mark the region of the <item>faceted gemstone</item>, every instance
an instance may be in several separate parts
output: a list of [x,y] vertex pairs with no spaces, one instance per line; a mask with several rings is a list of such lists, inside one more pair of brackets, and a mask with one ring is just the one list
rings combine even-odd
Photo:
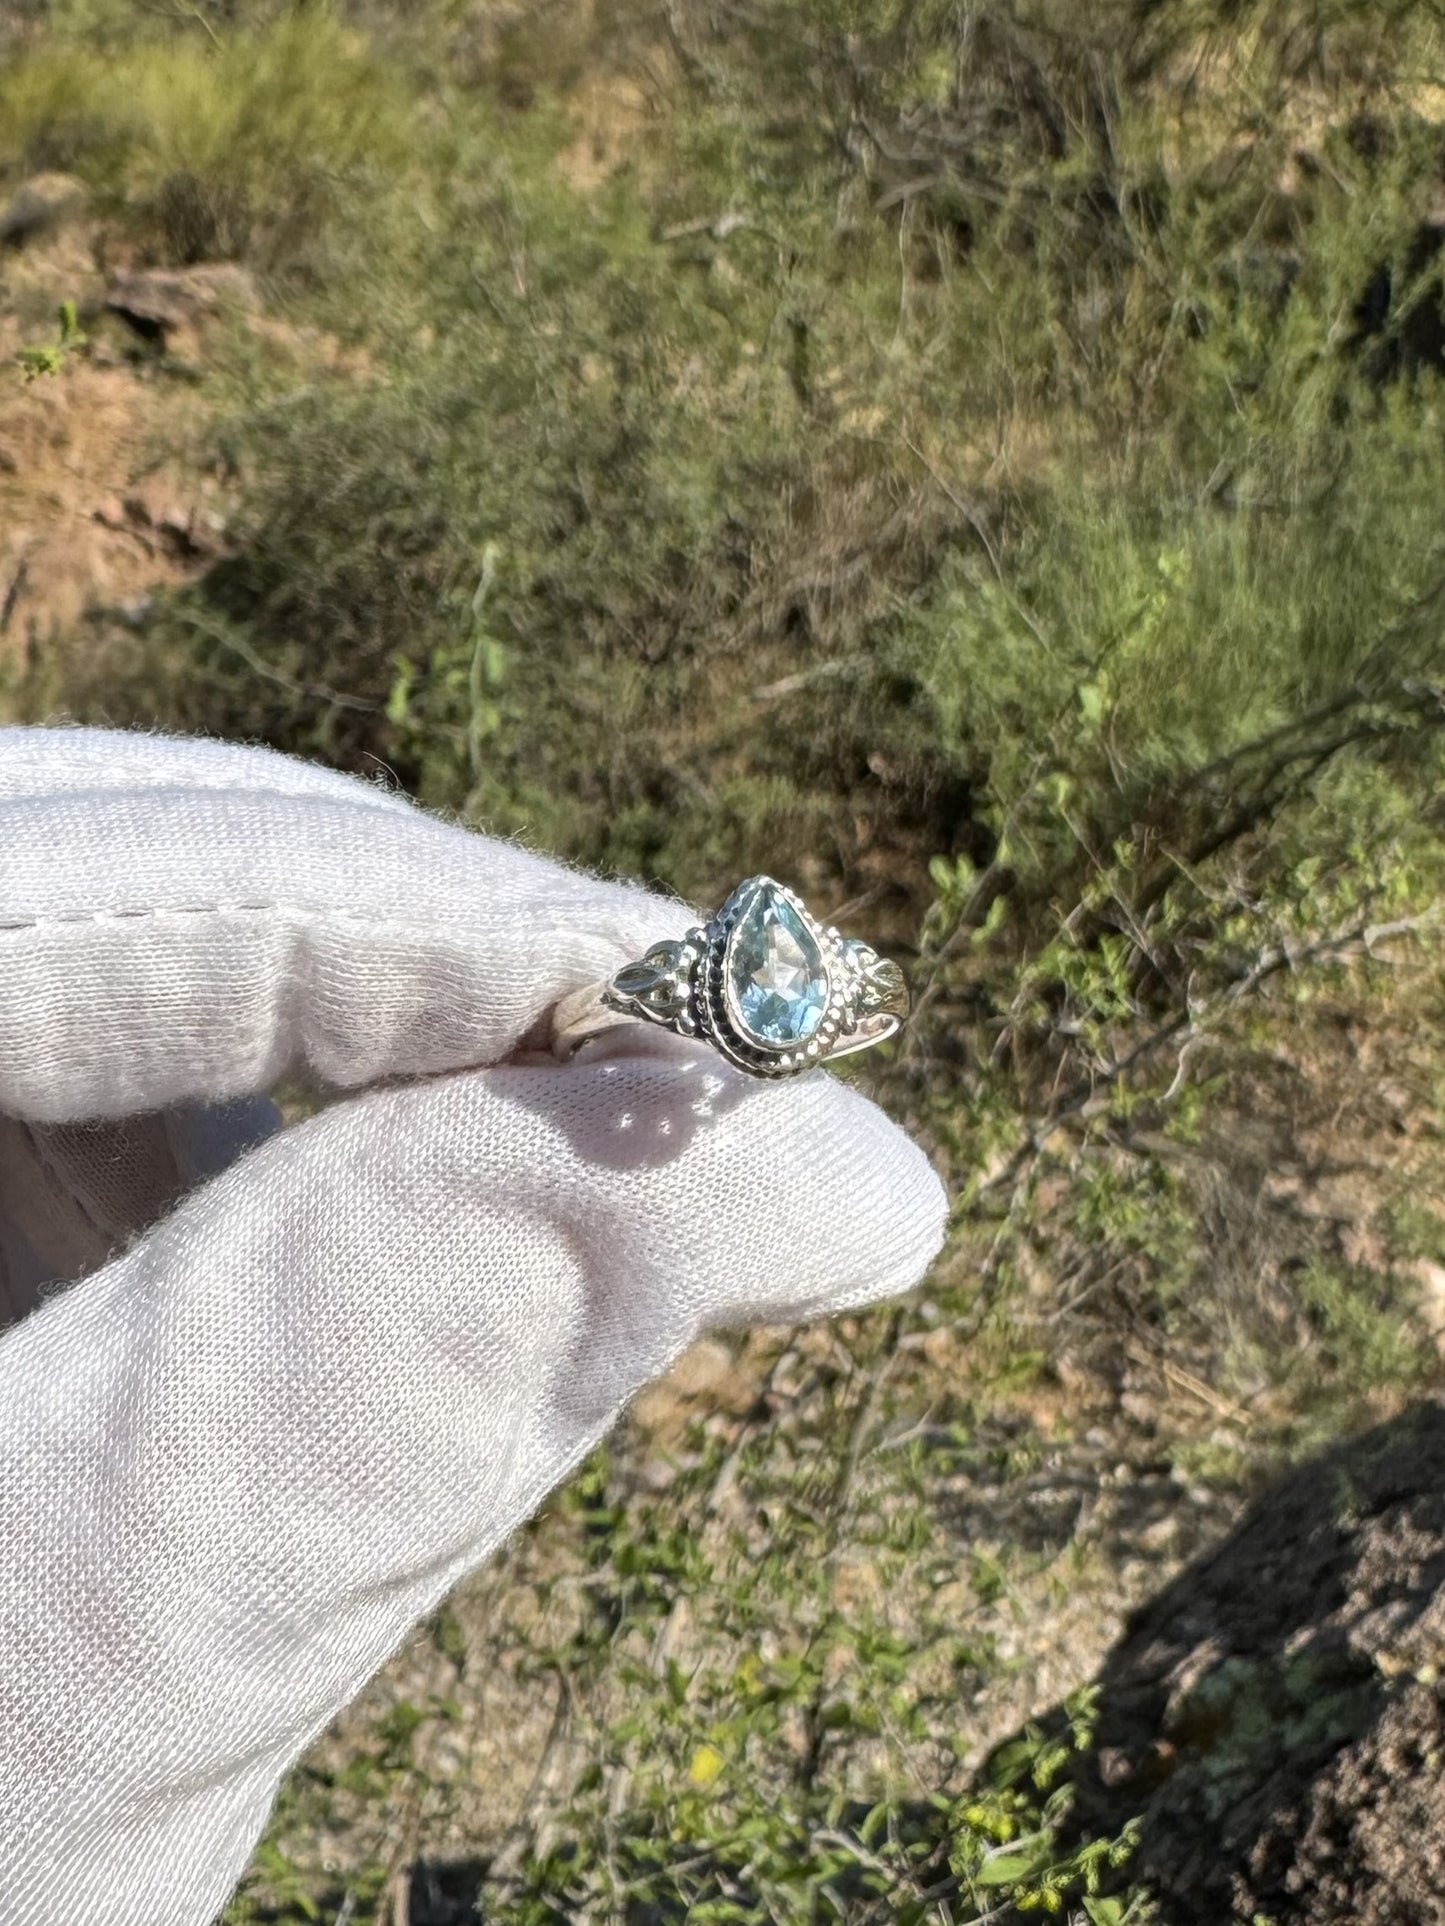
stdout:
[[747,1031],[762,1044],[787,1047],[805,1041],[819,1025],[828,1002],[828,983],[820,946],[800,917],[771,884],[764,884],[754,895],[746,911],[730,933],[725,962],[733,1003]]

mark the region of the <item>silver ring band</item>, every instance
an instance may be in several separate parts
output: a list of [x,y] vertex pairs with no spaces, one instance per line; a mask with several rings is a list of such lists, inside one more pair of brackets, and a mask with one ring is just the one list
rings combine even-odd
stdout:
[[[738,1069],[767,1079],[791,1076],[895,1036],[908,1014],[909,996],[900,968],[864,943],[817,923],[796,894],[761,874],[742,881],[710,922],[690,929],[681,939],[657,943],[641,959],[622,968],[600,990],[600,1003],[612,1018],[643,1020],[684,1036],[704,1038]],[[611,1023],[598,1012],[599,1024],[574,1017],[565,1027],[572,1048]]]

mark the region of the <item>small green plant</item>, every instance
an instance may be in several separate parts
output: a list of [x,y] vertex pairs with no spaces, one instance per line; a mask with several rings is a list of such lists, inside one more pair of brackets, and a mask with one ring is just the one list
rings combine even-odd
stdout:
[[1132,1821],[1117,1838],[1093,1840],[1061,1853],[1057,1837],[1073,1798],[1066,1773],[1093,1744],[1094,1693],[1085,1687],[1062,1707],[1062,1730],[1050,1734],[1033,1725],[991,1757],[981,1787],[973,1789],[950,1810],[949,1868],[981,1916],[1005,1902],[1021,1913],[1059,1914],[1077,1900],[1095,1926],[1115,1926],[1131,1915],[1131,1900],[1101,1894],[1101,1886],[1126,1866],[1133,1853],[1137,1828]]
[[72,299],[60,304],[56,339],[52,342],[24,346],[18,351],[17,358],[27,383],[43,376],[58,376],[64,369],[70,355],[88,345],[88,338],[79,325],[76,304]]

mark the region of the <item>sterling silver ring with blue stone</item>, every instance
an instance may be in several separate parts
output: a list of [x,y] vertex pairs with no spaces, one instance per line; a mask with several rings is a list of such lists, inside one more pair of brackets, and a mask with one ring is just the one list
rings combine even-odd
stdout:
[[642,959],[619,970],[602,989],[601,1001],[612,1012],[662,1026],[680,1035],[705,1039],[740,1070],[765,1078],[789,1077],[894,1036],[908,1014],[909,997],[901,970],[864,943],[818,923],[793,891],[761,874],[741,882],[709,923],[688,930],[681,939],[657,943]]

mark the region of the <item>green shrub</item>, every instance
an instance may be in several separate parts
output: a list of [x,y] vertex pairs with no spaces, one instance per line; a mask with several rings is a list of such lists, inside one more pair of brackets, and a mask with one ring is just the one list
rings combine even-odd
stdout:
[[97,13],[71,9],[68,31],[43,40],[14,61],[0,83],[0,159],[26,171],[56,167],[79,174],[93,187],[102,206],[127,216],[165,257],[182,261],[250,255],[266,268],[293,268],[349,205],[359,219],[364,185],[405,179],[411,101],[374,48],[326,7],[286,9],[261,26],[222,34],[199,31],[200,13],[185,16],[193,30],[181,32],[179,15],[167,33],[154,9],[103,7]]
[[[1351,307],[1379,265],[1409,253],[1438,143],[1377,70],[1330,76],[1303,186],[1282,192],[1296,134],[1264,110],[1310,78],[1260,54],[1284,33],[1280,8],[1231,27],[1214,83],[1178,124],[1140,74],[1210,27],[1208,10],[1157,9],[1143,42],[1109,9],[1085,24],[1048,7],[994,6],[961,38],[947,9],[746,8],[726,35],[695,30],[648,159],[584,194],[557,179],[567,120],[542,96],[521,114],[415,70],[389,79],[328,14],[299,13],[214,48],[200,35],[132,46],[111,78],[114,112],[50,102],[46,89],[97,90],[85,60],[36,55],[8,112],[31,146],[65,128],[189,235],[261,206],[339,229],[357,217],[310,197],[374,163],[391,185],[346,244],[366,255],[362,279],[321,290],[317,312],[369,344],[378,378],[324,377],[292,396],[260,361],[230,440],[250,480],[233,557],[154,636],[156,652],[197,672],[187,714],[339,756],[379,755],[431,797],[601,861],[640,865],[689,887],[728,867],[740,833],[805,859],[825,818],[861,813],[865,828],[823,859],[842,888],[856,888],[865,845],[893,826],[924,843],[902,867],[917,901],[928,854],[983,851],[1042,760],[1080,786],[1109,841],[1145,796],[1349,686],[1361,667],[1427,673],[1435,639],[1406,613],[1432,580],[1440,457],[1430,376],[1380,402],[1361,386]],[[1363,138],[1359,116],[1396,102],[1383,134]],[[485,552],[494,556],[484,615],[471,610]],[[1399,67],[1422,33],[1401,12]],[[1337,33],[1349,54],[1358,23],[1342,8]]]

